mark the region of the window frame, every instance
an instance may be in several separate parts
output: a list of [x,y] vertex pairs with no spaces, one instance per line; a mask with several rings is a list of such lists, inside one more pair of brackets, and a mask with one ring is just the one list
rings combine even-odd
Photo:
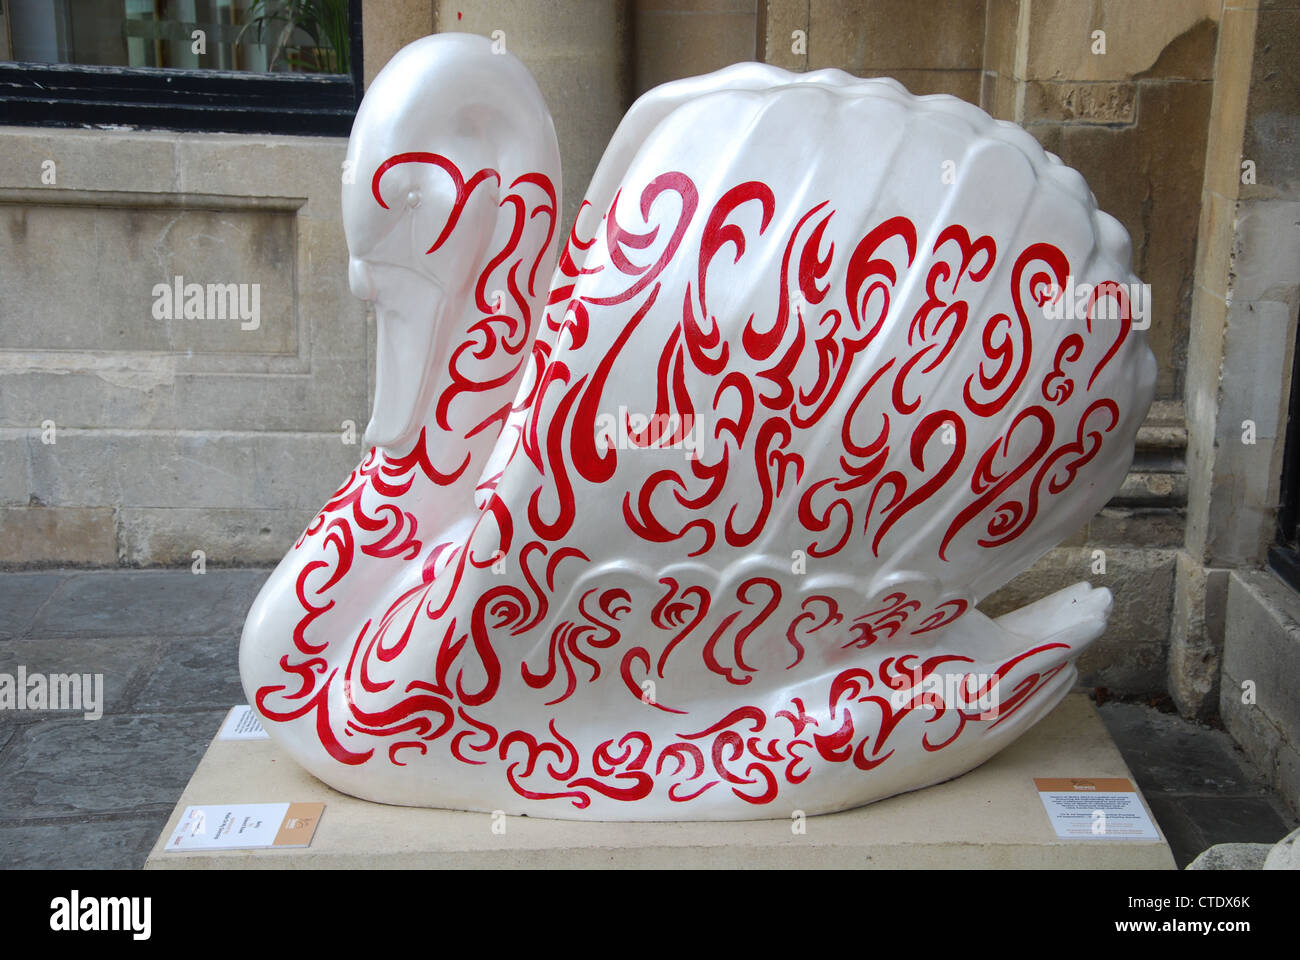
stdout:
[[350,38],[350,75],[324,75],[145,67],[99,66],[0,61],[0,124],[48,127],[124,127],[200,132],[261,133],[347,137],[363,94],[361,0],[349,0]]

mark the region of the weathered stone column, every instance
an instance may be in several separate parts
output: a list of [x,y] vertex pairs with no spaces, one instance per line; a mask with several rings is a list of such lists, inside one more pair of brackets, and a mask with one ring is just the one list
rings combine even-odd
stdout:
[[[1286,690],[1294,703],[1294,684],[1276,684],[1277,678],[1295,670],[1300,657],[1256,656],[1267,667],[1242,676],[1250,651],[1225,649],[1224,624],[1230,569],[1261,565],[1274,539],[1300,292],[1300,170],[1294,126],[1300,75],[1295,61],[1300,38],[1300,11],[1229,0],[1224,7],[1203,192],[1187,377],[1189,503],[1170,654],[1170,688],[1181,711],[1190,715],[1220,710],[1230,731],[1271,777],[1278,766],[1291,772],[1281,777],[1288,796],[1300,796],[1300,755],[1267,745],[1271,725],[1295,742],[1294,722],[1284,720],[1277,695],[1243,698],[1242,682]],[[1238,623],[1232,625],[1241,646],[1269,642]]]
[[978,104],[980,100],[987,0],[763,0],[763,52],[768,63],[794,70],[838,68],[863,77],[886,76],[895,78],[915,94],[948,93]]
[[760,9],[767,0],[634,0],[634,91],[638,95],[660,84],[671,80],[708,73],[730,64],[760,59],[758,26]]
[[544,0],[522,3],[512,0],[434,0],[436,31],[474,33],[489,37],[521,60],[530,69],[550,107],[560,144],[563,169],[563,228],[567,236],[586,188],[610,138],[631,101],[630,37],[630,8],[620,0]]
[[362,5],[362,20],[364,81],[367,87],[378,72],[397,51],[408,44],[434,32],[434,0],[387,0],[383,3],[367,3]]

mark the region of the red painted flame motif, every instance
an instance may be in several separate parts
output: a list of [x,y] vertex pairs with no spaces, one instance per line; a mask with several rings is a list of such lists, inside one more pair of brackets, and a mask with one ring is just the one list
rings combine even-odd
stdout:
[[[569,236],[542,317],[532,316],[538,269],[555,228],[555,187],[539,173],[515,179],[499,205],[506,225],[473,290],[479,313],[444,359],[447,384],[417,445],[401,458],[373,449],[308,526],[295,548],[317,550],[296,576],[299,621],[280,665],[285,681],[258,689],[257,706],[271,722],[308,721],[338,764],[496,764],[517,796],[588,807],[596,797],[632,804],[658,790],[680,805],[719,791],[762,807],[821,765],[848,765],[864,774],[888,762],[904,729],[919,730],[924,750],[942,751],[973,725],[990,729],[1021,708],[1069,661],[1068,646],[1046,643],[988,669],[1011,688],[994,717],[934,692],[892,696],[940,670],[976,668],[967,657],[926,655],[933,637],[968,613],[974,598],[923,581],[891,583],[867,596],[821,586],[795,592],[760,566],[726,580],[716,573],[748,555],[797,556],[834,567],[836,558],[916,548],[900,532],[923,521],[923,550],[958,569],[951,583],[1042,521],[1045,503],[1068,492],[1121,420],[1104,374],[1130,332],[1129,304],[1119,283],[1097,284],[1085,316],[1074,326],[1045,324],[1041,308],[1071,273],[1067,255],[1048,242],[1008,251],[957,222],[923,230],[905,216],[886,217],[845,240],[847,225],[829,200],[786,211],[769,185],[751,179],[709,195],[681,171],[650,178],[638,196],[616,196],[596,236]],[[513,445],[501,469],[480,479],[470,533],[446,542],[403,505],[479,476],[486,464],[456,451],[480,433]],[[621,425],[637,450],[684,441],[690,422],[703,426],[695,457],[661,458],[643,470],[630,452],[601,444],[601,415],[616,407],[626,370],[654,371],[646,407],[667,431]],[[585,752],[565,735],[558,713],[588,688],[646,705],[647,717],[676,722],[675,736],[620,729]],[[400,565],[419,558],[421,575],[357,630],[341,635],[330,623],[336,603],[360,564]],[[683,561],[671,572],[605,574],[580,529],[593,521],[604,526],[602,541],[657,545]],[[768,308],[731,319],[724,274],[763,247],[780,266]],[[467,175],[436,153],[390,157],[372,176],[378,205],[384,172],[401,163],[432,164],[452,179],[457,205],[429,252],[448,242],[474,189],[502,179],[493,169]],[[699,716],[673,700],[671,679],[703,671],[740,704],[721,716]],[[808,669],[822,679],[774,710],[744,702],[756,677]],[[536,698],[534,727],[497,729],[490,707],[503,696]],[[622,505],[616,516],[582,516],[586,491],[613,486]],[[466,420],[456,412],[521,377],[525,385],[513,404],[490,403]],[[420,679],[396,685],[392,667],[417,653],[428,647]],[[551,225],[541,249],[524,249],[524,226],[539,216]],[[1092,322],[1103,299],[1118,307],[1118,329]],[[867,648],[888,653],[871,671],[852,660]],[[1007,313],[984,309],[994,291],[1010,297]],[[890,318],[907,333],[880,349]],[[344,647],[349,653],[332,669],[323,652]],[[506,291],[507,304],[488,304],[491,289]],[[692,269],[667,273],[683,257]]]

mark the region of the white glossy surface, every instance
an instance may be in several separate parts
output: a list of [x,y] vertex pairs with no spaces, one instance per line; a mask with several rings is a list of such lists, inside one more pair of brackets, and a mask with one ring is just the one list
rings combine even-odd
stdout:
[[[652,90],[633,107],[610,143],[549,287],[560,160],[547,109],[524,67],[480,38],[445,33],[408,46],[376,77],[354,124],[343,200],[352,292],[375,301],[380,327],[370,453],[277,568],[249,614],[240,651],[243,682],[272,736],[312,773],[345,792],[387,802],[589,819],[747,819],[843,809],[960,775],[1017,738],[1070,689],[1076,656],[1104,629],[1110,593],[1080,584],[993,622],[972,607],[1085,522],[1120,486],[1152,394],[1156,364],[1123,304],[1133,278],[1126,232],[1097,207],[1081,177],[1044,152],[1028,134],[952,97],[914,98],[894,82],[745,64]],[[1052,285],[1105,284],[1095,304],[1057,320]],[[657,441],[638,420],[678,417]]]

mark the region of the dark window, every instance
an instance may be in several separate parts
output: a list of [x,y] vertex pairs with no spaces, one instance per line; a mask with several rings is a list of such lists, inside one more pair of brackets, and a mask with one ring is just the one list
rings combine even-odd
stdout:
[[361,0],[0,0],[0,123],[55,126],[114,125],[189,130],[347,135],[361,95]]
[[1284,450],[1276,544],[1269,552],[1269,564],[1295,588],[1300,589],[1300,344],[1294,354],[1289,398],[1288,421]]

